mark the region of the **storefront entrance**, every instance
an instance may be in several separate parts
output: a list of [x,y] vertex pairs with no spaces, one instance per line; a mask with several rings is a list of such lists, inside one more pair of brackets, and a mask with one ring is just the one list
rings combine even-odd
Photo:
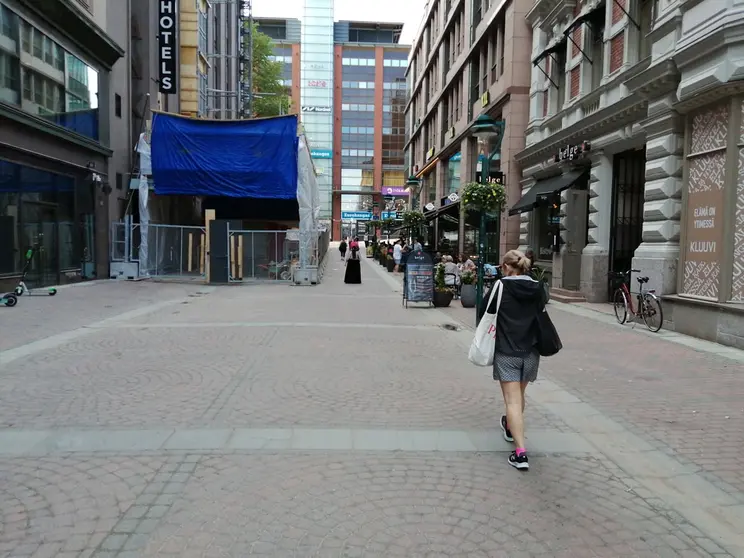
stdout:
[[[38,247],[37,253],[35,254],[25,282],[31,287],[54,285],[59,284],[59,251],[57,213],[56,205],[28,202],[24,202],[21,207],[22,211],[22,217],[21,222],[23,227],[22,244],[27,247]],[[25,264],[25,250],[22,260]]]
[[[610,236],[610,270],[614,272],[624,272],[631,269],[634,253],[642,241],[644,192],[645,182],[645,167],[646,163],[645,148],[637,150],[631,150],[615,155],[613,159],[612,210]],[[608,283],[608,298],[613,290],[613,285]]]

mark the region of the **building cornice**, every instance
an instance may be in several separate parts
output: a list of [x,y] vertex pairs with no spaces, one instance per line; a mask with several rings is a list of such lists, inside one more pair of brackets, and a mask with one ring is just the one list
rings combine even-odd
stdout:
[[565,144],[575,140],[582,141],[595,137],[604,129],[615,129],[624,125],[638,121],[642,113],[645,114],[648,103],[646,99],[636,94],[631,94],[618,101],[583,118],[570,126],[552,134],[549,138],[528,147],[514,157],[521,166],[535,164],[554,154],[557,149]]
[[669,58],[653,64],[644,70],[624,81],[624,85],[628,88],[630,93],[636,93],[643,97],[650,98],[659,97],[676,89],[680,81],[680,73],[673,59]]
[[733,82],[721,85],[717,85],[707,90],[702,91],[687,99],[681,101],[674,105],[674,109],[681,114],[686,114],[696,109],[719,101],[732,96],[744,93],[744,82]]

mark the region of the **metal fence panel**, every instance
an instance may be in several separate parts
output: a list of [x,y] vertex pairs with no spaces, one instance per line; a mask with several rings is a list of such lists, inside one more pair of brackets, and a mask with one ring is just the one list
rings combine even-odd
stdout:
[[270,281],[291,281],[292,267],[298,260],[299,252],[299,240],[292,237],[285,231],[269,231],[229,230],[228,235],[229,259],[229,276],[231,281],[238,282],[247,280]]
[[147,262],[140,261],[140,266],[143,271],[153,277],[205,277],[206,239],[206,233],[203,227],[154,224],[149,224],[147,232],[148,245]]

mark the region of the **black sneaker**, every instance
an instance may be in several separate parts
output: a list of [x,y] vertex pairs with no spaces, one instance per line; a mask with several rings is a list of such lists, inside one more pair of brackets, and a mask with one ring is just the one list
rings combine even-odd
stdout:
[[527,455],[524,453],[519,456],[517,456],[516,452],[512,452],[508,459],[510,465],[520,470],[529,470],[529,464]]
[[507,426],[507,420],[506,416],[502,416],[501,419],[500,423],[503,433],[504,439],[508,442],[513,442],[514,440],[510,431]]

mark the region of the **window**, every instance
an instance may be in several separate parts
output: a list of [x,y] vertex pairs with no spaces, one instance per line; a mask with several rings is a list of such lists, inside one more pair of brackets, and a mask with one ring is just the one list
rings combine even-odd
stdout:
[[23,51],[30,54],[31,52],[31,45],[32,39],[33,29],[30,24],[22,20],[21,27],[21,35],[22,47]]
[[651,55],[651,42],[649,35],[652,30],[654,17],[654,0],[639,0],[639,32],[638,61],[643,60]]
[[3,5],[0,5],[0,35],[2,35],[15,40],[17,39],[16,33],[17,33],[18,18],[10,9]]
[[122,173],[116,173],[115,183],[117,191],[118,190],[122,190],[123,188],[123,177]]
[[482,18],[482,0],[473,0],[473,28],[477,27],[480,22]]
[[122,114],[122,99],[120,95],[119,94],[115,94],[115,116],[119,118],[121,118]]
[[592,68],[591,69],[591,90],[595,90],[599,87],[604,74],[604,34],[605,30],[604,19],[604,9],[598,9],[601,14],[597,14],[589,25],[592,34],[591,53]]
[[488,43],[489,42],[485,41],[481,48],[481,74],[482,78],[481,85],[481,93],[485,93],[488,89],[488,78],[489,74],[488,59]]
[[566,45],[564,41],[561,46],[561,48],[552,56],[555,57],[551,60],[551,64],[553,79],[557,86],[554,97],[555,99],[554,104],[555,110],[552,112],[556,113],[561,110],[564,104],[566,96]]
[[43,34],[38,31],[34,29],[33,35],[32,46],[32,54],[39,59],[43,59],[43,48],[44,38]]
[[208,21],[207,14],[199,10],[198,13],[198,50],[202,55],[207,56],[208,52]]

